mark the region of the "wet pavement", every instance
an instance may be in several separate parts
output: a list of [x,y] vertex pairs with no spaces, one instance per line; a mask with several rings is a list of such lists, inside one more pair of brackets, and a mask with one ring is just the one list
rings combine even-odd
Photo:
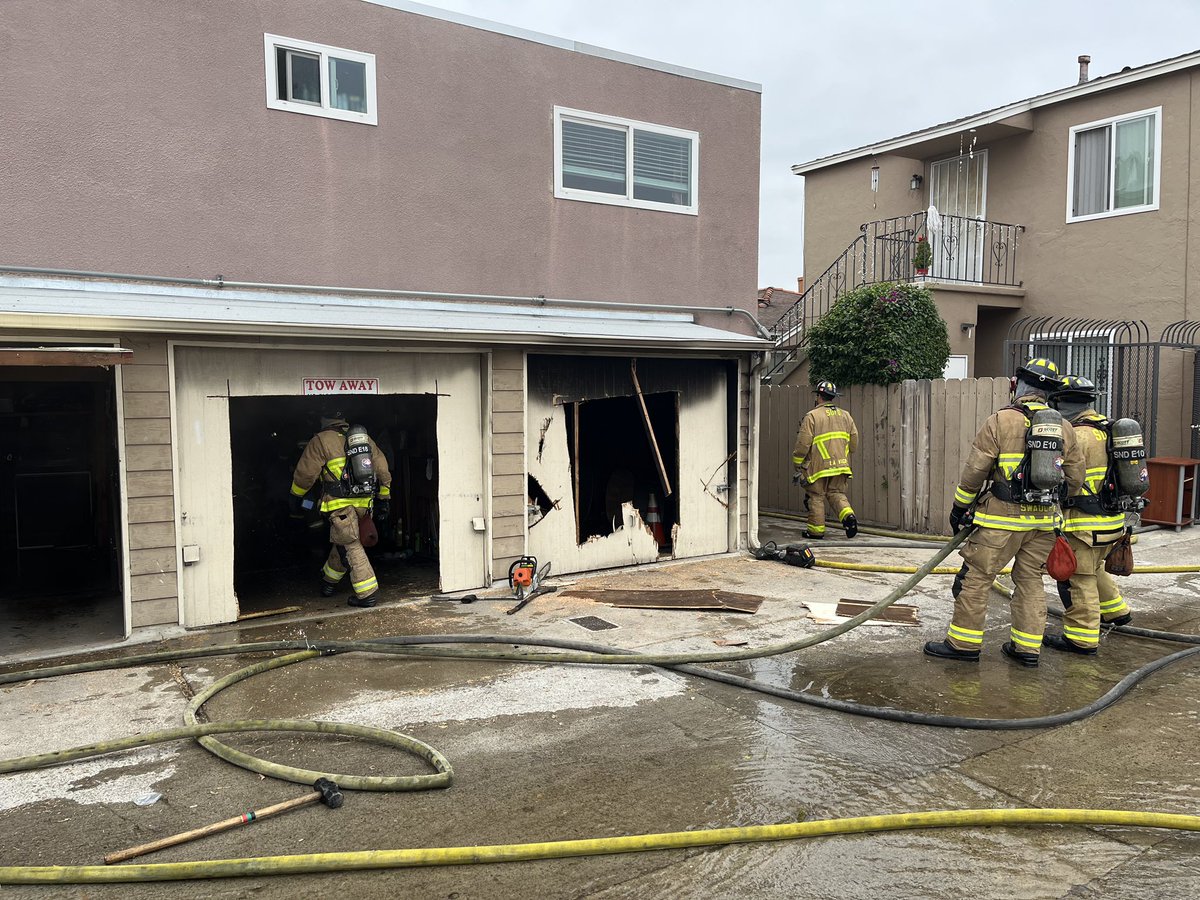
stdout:
[[[1200,813],[1200,666],[1189,660],[1150,676],[1119,703],[1084,721],[1050,730],[974,731],[916,726],[836,713],[647,666],[556,666],[357,654],[304,662],[236,684],[204,707],[211,719],[304,716],[401,729],[445,752],[455,767],[455,784],[447,790],[405,794],[350,793],[342,810],[311,807],[145,858],[146,862],[381,848],[454,846],[596,837],[922,810],[1038,806]],[[0,897],[290,897],[352,892],[359,897],[813,897],[1191,898],[1200,894],[1200,833],[1046,826],[908,832],[541,862],[148,885],[0,887]],[[764,597],[759,612],[622,609],[559,594],[538,597],[515,616],[498,596],[473,603],[399,599],[373,610],[327,609],[296,617],[188,634],[163,648],[273,640],[361,639],[393,634],[489,634],[591,641],[634,650],[722,650],[716,640],[759,647],[823,630],[803,604],[883,597],[904,575],[799,569],[742,557],[725,557],[554,581],[577,592],[617,588],[730,590]],[[1043,715],[1088,704],[1134,668],[1184,646],[1109,634],[1094,659],[1047,652],[1039,670],[1018,668],[998,654],[1007,629],[1006,601],[993,597],[981,663],[973,665],[924,658],[920,644],[942,636],[952,608],[948,576],[931,576],[904,600],[919,606],[921,626],[871,625],[801,653],[719,666],[764,682],[857,702],[957,715],[1004,717]],[[36,772],[0,776],[0,863],[37,865],[95,863],[108,852],[295,796],[303,789],[235,768],[191,744],[180,742]],[[0,759],[177,725],[189,693],[262,657],[238,655],[0,686]],[[251,734],[227,742],[276,761],[360,774],[417,774],[426,766],[399,752],[341,738]],[[1158,574],[1122,580],[1139,626],[1200,633],[1200,575]],[[1145,534],[1135,548],[1138,564],[1200,564],[1200,534]],[[817,545],[823,559],[920,565],[937,547],[879,547],[866,535],[853,546]],[[794,523],[766,519],[760,536],[794,541]],[[569,620],[593,615],[618,627],[593,633]],[[143,808],[132,801],[153,791],[163,798]]]

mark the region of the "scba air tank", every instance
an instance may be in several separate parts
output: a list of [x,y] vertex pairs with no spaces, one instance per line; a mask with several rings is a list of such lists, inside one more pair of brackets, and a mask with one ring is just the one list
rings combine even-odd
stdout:
[[1025,485],[1025,499],[1032,502],[1050,503],[1057,501],[1063,481],[1064,434],[1065,424],[1061,414],[1052,408],[1038,409],[1032,413],[1026,439],[1028,460],[1028,478]]
[[1116,477],[1118,496],[1137,498],[1148,492],[1149,483],[1142,429],[1138,422],[1130,418],[1119,418],[1111,424],[1111,438],[1110,461]]
[[351,494],[373,494],[375,489],[375,475],[369,437],[365,428],[360,425],[352,425],[346,433],[346,451],[347,461],[346,466]]

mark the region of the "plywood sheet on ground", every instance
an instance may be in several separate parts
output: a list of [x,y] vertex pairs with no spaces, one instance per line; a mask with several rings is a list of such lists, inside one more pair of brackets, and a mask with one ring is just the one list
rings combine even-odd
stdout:
[[[874,604],[860,601],[842,599],[836,603],[805,600],[805,604],[809,609],[811,618],[819,624],[839,624],[859,614]],[[894,604],[863,624],[870,625],[915,626],[920,624],[917,614],[917,607],[905,604]]]
[[642,591],[632,590],[578,590],[565,592],[565,596],[586,597],[611,606],[626,608],[673,609],[696,610],[718,610],[754,613],[759,609],[764,597],[716,590],[698,591],[672,590]]

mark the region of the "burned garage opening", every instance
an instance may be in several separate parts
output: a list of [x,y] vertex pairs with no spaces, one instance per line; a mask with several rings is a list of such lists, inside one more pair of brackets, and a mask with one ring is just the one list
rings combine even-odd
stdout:
[[729,399],[736,396],[736,371],[726,360],[644,357],[563,356],[546,354],[528,356],[528,389],[530,553],[553,561],[558,572],[581,571],[653,561],[665,555],[680,557],[727,551],[730,523],[729,486],[736,471],[735,432]]
[[[338,411],[351,423],[364,426],[386,459],[392,477],[389,518],[378,524],[379,543],[367,552],[386,599],[430,593],[438,589],[438,458],[436,433],[437,397],[410,395],[341,396],[337,397],[234,397],[229,400],[234,522],[234,585],[241,615],[295,605],[330,604],[318,595],[321,568],[329,551],[328,526],[319,513],[319,487],[315,485],[303,505],[289,499],[293,471],[309,439],[321,428],[321,415]],[[343,604],[349,595],[348,580],[334,598]]]
[[116,640],[125,634],[119,572],[120,497],[114,376],[111,369],[74,367],[69,363],[62,366],[0,366],[0,569],[4,574],[0,581],[0,653],[50,649],[93,640]]

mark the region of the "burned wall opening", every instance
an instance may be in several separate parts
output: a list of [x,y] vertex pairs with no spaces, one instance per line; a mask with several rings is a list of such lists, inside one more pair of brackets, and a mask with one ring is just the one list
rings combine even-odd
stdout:
[[577,527],[576,542],[582,543],[591,537],[609,535],[622,527],[622,504],[630,501],[654,532],[661,551],[670,550],[673,526],[679,522],[675,491],[678,481],[678,393],[643,394],[644,408],[637,397],[614,397],[566,404],[566,423]]

